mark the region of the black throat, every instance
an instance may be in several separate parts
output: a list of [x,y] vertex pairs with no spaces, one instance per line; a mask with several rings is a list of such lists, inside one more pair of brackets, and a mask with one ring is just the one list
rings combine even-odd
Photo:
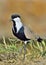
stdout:
[[13,20],[13,30],[14,28],[13,32],[14,30],[16,34],[17,31],[16,24]]
[[17,29],[14,25],[13,28],[14,26],[14,31],[12,28],[12,31],[14,35],[15,36],[19,39],[25,41],[29,40],[31,39],[27,39],[24,33],[24,27],[22,26],[18,32],[19,33],[16,33]]

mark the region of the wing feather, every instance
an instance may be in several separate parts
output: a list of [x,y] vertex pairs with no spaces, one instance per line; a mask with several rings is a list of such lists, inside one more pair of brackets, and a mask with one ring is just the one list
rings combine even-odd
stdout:
[[33,40],[36,40],[38,37],[33,31],[26,26],[24,26],[24,32],[26,37]]

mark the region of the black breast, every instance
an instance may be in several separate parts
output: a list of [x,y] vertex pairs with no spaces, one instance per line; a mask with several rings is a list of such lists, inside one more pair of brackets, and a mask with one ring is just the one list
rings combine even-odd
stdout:
[[16,28],[14,30],[12,29],[13,34],[18,38],[20,38],[18,39],[25,41],[30,39],[27,39],[24,33],[24,27],[22,26],[17,34],[15,31],[17,30],[15,30]]

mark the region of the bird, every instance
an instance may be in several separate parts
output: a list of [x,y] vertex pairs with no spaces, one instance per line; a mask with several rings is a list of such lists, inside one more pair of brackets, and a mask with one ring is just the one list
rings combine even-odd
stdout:
[[[25,47],[29,40],[38,40],[36,41],[41,42],[42,41],[42,37],[41,39],[40,36],[36,34],[27,26],[22,23],[22,20],[20,15],[18,14],[12,14],[11,17],[11,21],[13,22],[12,31],[14,36],[15,36],[22,41],[24,41],[24,47],[23,45],[25,51],[27,49]],[[24,57],[25,59],[25,55],[24,53]]]

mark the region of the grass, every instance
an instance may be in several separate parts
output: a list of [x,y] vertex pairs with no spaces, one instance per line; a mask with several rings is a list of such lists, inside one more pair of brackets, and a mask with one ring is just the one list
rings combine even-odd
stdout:
[[[30,55],[31,60],[32,58],[45,57],[46,57],[46,40],[44,40],[40,43],[36,41],[31,40],[30,43],[29,42],[26,46],[26,52],[27,50],[26,55],[26,56],[28,59]],[[14,52],[18,54],[20,53],[18,52],[21,47],[23,46],[23,42],[15,38],[7,38],[3,37],[0,41],[0,54],[3,53],[9,53],[13,52],[14,54]],[[24,52],[23,53],[24,49],[21,54],[22,56]]]

